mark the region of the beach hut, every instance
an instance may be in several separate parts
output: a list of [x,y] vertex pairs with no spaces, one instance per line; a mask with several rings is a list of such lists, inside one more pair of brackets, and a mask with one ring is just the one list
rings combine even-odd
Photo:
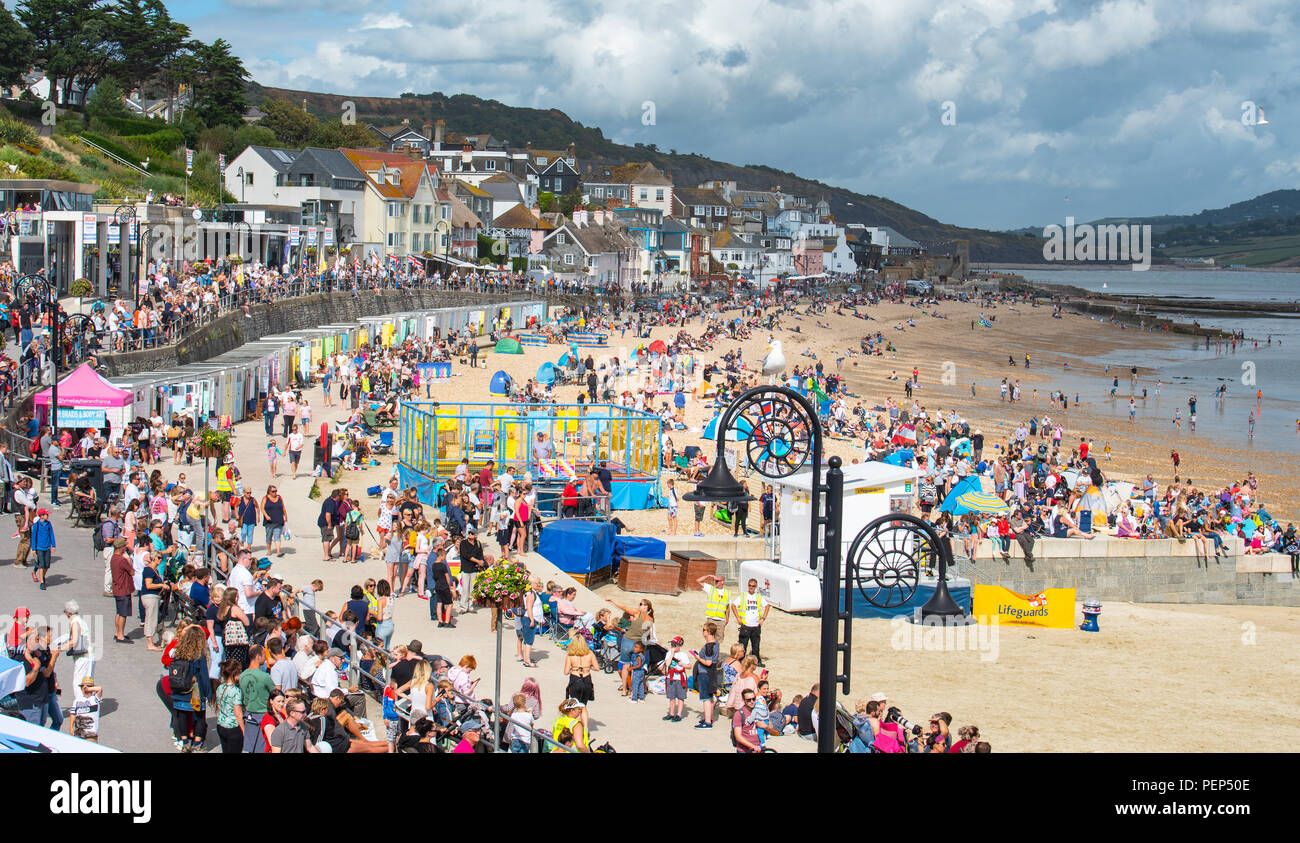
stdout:
[[493,396],[501,397],[509,395],[512,381],[511,377],[504,371],[498,371],[492,376],[489,386],[489,394]]
[[507,337],[498,341],[494,349],[496,353],[519,354],[523,354],[523,349],[518,340]]
[[548,361],[544,363],[538,368],[536,376],[537,381],[546,386],[552,386],[557,378],[557,372],[555,364]]

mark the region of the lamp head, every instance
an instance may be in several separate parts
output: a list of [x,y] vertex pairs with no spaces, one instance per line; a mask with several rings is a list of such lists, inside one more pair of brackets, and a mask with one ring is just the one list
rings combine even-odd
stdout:
[[707,476],[696,486],[695,490],[682,496],[685,501],[720,504],[745,502],[754,500],[753,496],[745,492],[741,484],[736,480],[727,466],[725,459],[719,458],[714,463]]

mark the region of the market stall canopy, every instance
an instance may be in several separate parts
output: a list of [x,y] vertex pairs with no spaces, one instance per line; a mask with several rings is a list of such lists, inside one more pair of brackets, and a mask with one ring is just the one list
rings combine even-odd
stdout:
[[[115,387],[100,375],[88,364],[83,364],[58,383],[60,407],[100,408],[122,407],[131,405],[134,397],[132,392]],[[51,404],[53,388],[37,393],[34,400],[36,406],[47,406]]]

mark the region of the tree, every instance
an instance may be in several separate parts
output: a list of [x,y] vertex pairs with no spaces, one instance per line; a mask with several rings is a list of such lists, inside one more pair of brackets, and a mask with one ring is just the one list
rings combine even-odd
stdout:
[[246,124],[235,130],[229,145],[225,151],[229,160],[231,160],[249,146],[273,146],[278,142],[275,133],[270,129],[261,125]]
[[539,207],[542,213],[550,213],[555,203],[555,198],[554,193],[543,191],[538,193],[538,201]]
[[113,69],[129,91],[143,87],[146,82],[158,75],[159,57],[169,55],[188,35],[188,28],[181,24],[185,34],[181,38],[161,0],[118,0],[117,5],[108,11],[109,37],[115,48],[117,59]]
[[7,8],[0,4],[0,87],[19,84],[30,67],[30,57],[34,43],[28,31],[18,22]]
[[241,60],[232,54],[230,44],[223,39],[219,38],[210,45],[200,45],[194,50],[197,60],[194,94],[194,109],[207,126],[224,125],[236,126],[241,125],[244,114],[247,110],[245,92],[248,74]]
[[257,125],[271,129],[280,144],[287,147],[300,148],[305,147],[316,131],[319,122],[315,116],[283,99],[267,99],[260,107],[267,115],[259,120]]
[[116,49],[109,39],[111,29],[107,7],[101,5],[101,0],[25,0],[16,10],[17,16],[34,40],[30,56],[33,63],[42,67],[52,86],[62,86],[64,104],[70,100],[72,82],[77,79],[84,85],[92,85],[101,78],[117,59]]
[[559,209],[561,213],[567,216],[571,216],[574,210],[582,201],[582,194],[576,186],[574,190],[560,198],[559,203]]
[[363,125],[357,124],[344,125],[340,120],[318,122],[309,139],[310,145],[325,148],[362,148],[372,146],[376,143],[375,135]]
[[124,102],[123,93],[121,88],[114,79],[110,77],[102,80],[97,84],[87,101],[85,109],[87,117],[129,117],[130,114]]

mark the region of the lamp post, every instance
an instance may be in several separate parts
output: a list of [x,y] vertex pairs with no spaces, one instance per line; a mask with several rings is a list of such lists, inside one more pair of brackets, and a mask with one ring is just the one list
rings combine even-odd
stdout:
[[[839,456],[830,457],[822,477],[823,433],[814,404],[796,391],[782,386],[756,386],[741,393],[726,410],[716,425],[717,457],[707,477],[682,498],[694,502],[724,504],[752,500],[727,467],[725,457],[726,432],[742,417],[749,426],[744,448],[751,465],[764,477],[776,480],[792,476],[811,460],[809,569],[820,572],[822,583],[817,744],[819,754],[836,752],[837,694],[849,692],[853,597],[844,587],[842,551],[844,477]],[[904,605],[917,591],[920,571],[937,564],[939,576],[934,594],[920,611],[921,620],[937,619],[946,623],[965,614],[947,590],[946,574],[951,561],[951,549],[926,521],[905,513],[891,513],[866,524],[850,545],[847,573],[866,600],[885,609]]]
[[34,288],[40,287],[49,299],[51,330],[53,340],[50,353],[53,372],[51,391],[50,428],[57,439],[58,384],[59,366],[62,356],[61,322],[59,315],[57,289],[44,277],[38,274],[22,276],[14,287],[23,299]]
[[835,747],[835,683],[841,682],[847,692],[847,675],[838,671],[838,654],[848,647],[839,643],[839,624],[844,614],[841,609],[841,543],[843,475],[839,456],[830,458],[825,479],[822,475],[823,434],[815,405],[794,390],[783,386],[757,386],[742,392],[723,414],[716,428],[717,455],[708,476],[682,498],[695,502],[722,504],[752,500],[728,469],[725,458],[726,433],[738,418],[744,418],[750,429],[744,446],[750,463],[759,474],[773,480],[791,476],[811,460],[811,530],[809,550],[809,568],[822,574],[821,642],[818,752],[831,753]]

